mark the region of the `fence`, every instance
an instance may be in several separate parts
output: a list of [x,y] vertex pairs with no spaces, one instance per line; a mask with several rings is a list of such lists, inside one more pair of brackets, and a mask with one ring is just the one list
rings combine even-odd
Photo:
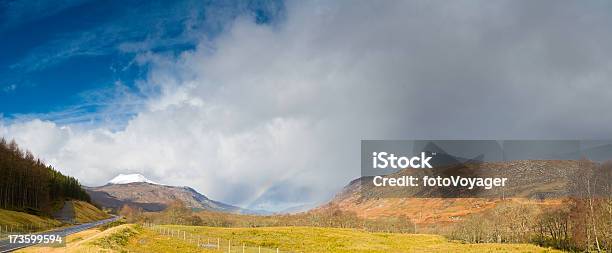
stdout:
[[56,227],[54,224],[48,223],[43,222],[41,223],[32,223],[30,224],[16,225],[0,224],[0,240],[7,239],[8,235],[15,234],[26,234],[43,231]]
[[256,245],[238,240],[225,239],[218,237],[207,237],[190,233],[183,230],[166,227],[150,223],[144,223],[143,227],[150,229],[159,234],[182,240],[188,244],[192,244],[200,248],[219,252],[250,253],[287,253],[292,251],[282,251],[278,248],[271,248],[260,245]]

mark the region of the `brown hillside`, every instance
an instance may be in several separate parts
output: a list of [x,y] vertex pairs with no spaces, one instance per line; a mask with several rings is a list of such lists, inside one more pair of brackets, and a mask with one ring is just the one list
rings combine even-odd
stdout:
[[207,197],[188,187],[183,187],[162,185],[140,182],[121,184],[108,184],[103,186],[86,188],[93,201],[104,207],[118,210],[125,204],[141,208],[147,211],[159,211],[163,210],[170,204],[177,200],[182,202],[189,208],[206,210],[230,212],[246,212],[246,210],[233,206],[209,199]]
[[[534,204],[546,208],[560,205],[563,199],[568,193],[567,188],[572,176],[576,174],[580,167],[582,161],[556,160],[529,160],[525,161],[495,162],[478,164],[477,174],[481,177],[507,177],[509,183],[507,187],[485,191],[480,191],[472,195],[458,195],[450,197],[439,197],[447,193],[420,187],[375,187],[372,183],[370,178],[362,178],[353,181],[348,185],[327,204],[314,210],[315,212],[329,208],[338,208],[345,211],[351,211],[364,218],[374,218],[405,215],[409,217],[416,223],[425,224],[458,222],[464,216],[492,209],[504,200],[528,204]],[[433,170],[425,170],[406,169],[392,175],[399,176],[407,175],[440,174]]]

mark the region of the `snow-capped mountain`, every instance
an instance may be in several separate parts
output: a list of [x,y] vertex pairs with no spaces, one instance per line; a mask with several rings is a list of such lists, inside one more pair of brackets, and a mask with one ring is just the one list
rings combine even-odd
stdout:
[[159,184],[155,182],[148,179],[142,175],[140,174],[119,174],[119,175],[115,177],[108,182],[110,184],[119,184],[138,183],[142,183]]
[[133,206],[139,207],[146,211],[162,211],[171,203],[178,200],[182,202],[188,207],[195,209],[209,210],[234,213],[255,214],[264,214],[264,211],[249,210],[209,199],[204,195],[189,187],[183,186],[172,186],[157,183],[148,179],[144,176],[140,174],[119,174],[105,185],[96,187],[85,187],[93,202],[103,207],[118,210],[126,204]]

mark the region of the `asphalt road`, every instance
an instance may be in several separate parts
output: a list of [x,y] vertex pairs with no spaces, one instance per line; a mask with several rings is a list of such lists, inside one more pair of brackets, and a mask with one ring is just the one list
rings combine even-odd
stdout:
[[[120,218],[116,216],[115,217],[99,221],[67,227],[54,230],[35,233],[33,234],[46,234],[50,233],[63,236],[64,241],[66,236],[72,234],[85,230],[101,225],[112,222]],[[23,248],[31,246],[36,245],[35,243],[24,243],[20,244],[16,243],[11,244],[8,239],[0,240],[0,253],[9,252],[17,250]]]

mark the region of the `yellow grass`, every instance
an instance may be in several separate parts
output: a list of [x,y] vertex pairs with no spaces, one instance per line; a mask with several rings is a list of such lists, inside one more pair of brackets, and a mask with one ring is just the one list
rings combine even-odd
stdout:
[[97,228],[86,230],[67,236],[66,241],[66,247],[44,247],[36,246],[23,249],[15,252],[26,253],[67,253],[90,252],[123,252],[119,249],[105,248],[99,244],[101,241],[107,241],[116,236],[119,236],[127,230],[135,231],[136,229],[134,224],[120,225],[122,226],[113,227],[103,231]]
[[91,204],[83,201],[71,201],[73,205],[74,209],[75,217],[76,222],[81,223],[86,223],[99,220],[105,219],[111,217],[103,211],[102,211]]
[[151,230],[147,229],[141,229],[139,234],[135,237],[131,239],[126,247],[125,246],[125,251],[139,253],[162,252],[176,252],[185,253],[208,252],[198,248],[195,244],[186,242],[179,239],[161,235]]
[[[216,237],[225,242],[231,239],[237,252],[242,252],[240,247],[243,243],[248,246],[261,245],[265,247],[274,249],[278,248],[285,252],[328,252],[333,253],[366,252],[500,252],[561,252],[556,250],[544,248],[527,244],[466,244],[450,241],[439,235],[417,234],[373,233],[350,229],[305,227],[279,227],[257,228],[221,228],[190,226],[163,226],[170,229],[180,230],[206,238],[212,238],[214,243]],[[174,239],[173,241],[168,239],[168,243],[181,240]],[[173,246],[165,246],[170,250]],[[177,251],[165,251],[169,252],[179,252]],[[249,252],[258,252],[253,250]]]
[[[441,236],[433,235],[415,234],[372,233],[349,229],[302,227],[239,228],[221,228],[186,226],[161,226],[167,228],[184,231],[204,237],[213,238],[212,243],[216,242],[215,238],[219,238],[225,245],[228,239],[232,240],[232,252],[242,252],[242,243],[248,246],[263,245],[262,252],[273,253],[277,247],[283,252],[327,252],[331,253],[358,252],[487,252],[561,252],[559,251],[526,244],[466,244],[450,241]],[[189,243],[180,239],[159,234],[150,229],[145,229],[133,224],[127,224],[101,231],[97,229],[92,229],[68,236],[66,248],[30,248],[18,252],[159,252],[221,252],[215,250],[199,248],[193,243]],[[245,252],[253,253],[258,252],[258,247],[247,247]],[[227,253],[227,246],[223,245],[222,250]]]
[[57,226],[62,223],[50,218],[42,217],[21,212],[12,211],[8,210],[0,209],[0,224],[3,232],[7,226],[33,227],[36,228],[45,228]]
[[[66,238],[67,243],[65,247],[31,247],[16,251],[20,253],[57,253],[104,252],[111,253],[120,252],[144,252],[148,253],[153,252],[200,252],[195,245],[186,243],[175,238],[171,238],[158,235],[152,231],[143,229],[136,225],[132,224],[126,224],[107,229],[103,231],[97,228],[87,230],[71,235]],[[120,243],[127,235],[130,235],[124,245]]]

